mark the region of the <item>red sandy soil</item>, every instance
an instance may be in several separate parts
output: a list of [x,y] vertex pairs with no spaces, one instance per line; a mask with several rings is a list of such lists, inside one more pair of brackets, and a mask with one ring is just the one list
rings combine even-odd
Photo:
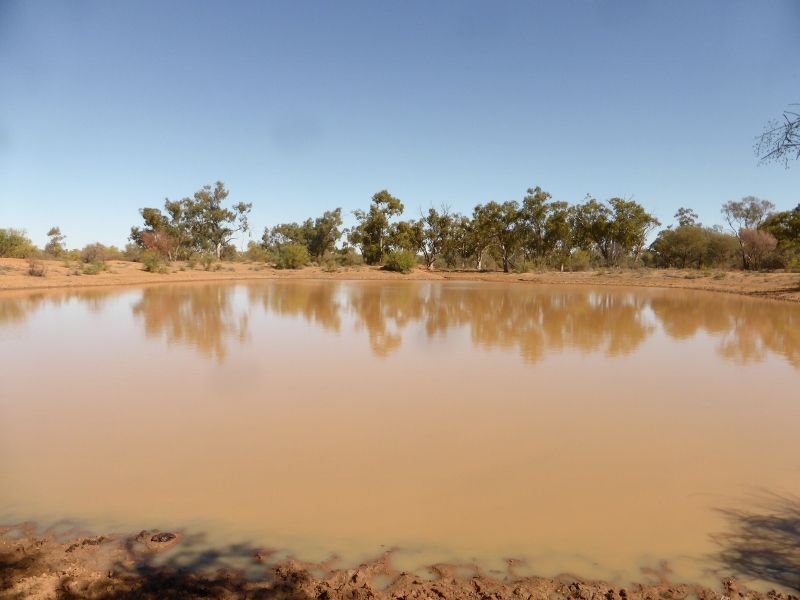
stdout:
[[277,270],[260,263],[222,262],[213,270],[193,269],[182,263],[173,263],[164,274],[146,272],[139,263],[120,261],[108,261],[106,270],[94,275],[75,275],[75,263],[70,267],[59,261],[41,261],[46,273],[41,277],[28,275],[28,261],[17,259],[0,259],[0,291],[51,288],[79,288],[97,286],[143,285],[157,283],[275,279],[360,280],[454,280],[564,284],[632,286],[695,289],[740,294],[796,302],[800,302],[800,275],[795,273],[773,272],[709,271],[662,269],[610,270],[575,272],[544,272],[516,273],[457,271],[429,271],[419,268],[408,274],[391,273],[376,267],[362,267],[344,268],[334,272],[324,271],[318,267],[309,267],[299,270]]

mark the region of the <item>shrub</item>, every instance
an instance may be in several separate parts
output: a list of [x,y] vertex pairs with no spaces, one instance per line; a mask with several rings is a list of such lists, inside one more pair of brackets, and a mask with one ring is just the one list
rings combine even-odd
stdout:
[[145,271],[156,273],[166,273],[167,269],[166,265],[159,251],[150,249],[141,252],[140,257],[140,261],[143,265]]
[[411,271],[417,266],[417,257],[415,253],[404,250],[399,251],[394,251],[387,254],[384,265],[384,270],[406,273]]
[[140,242],[144,249],[158,251],[163,257],[172,258],[172,254],[177,246],[173,237],[166,233],[161,231],[146,231],[141,233]]
[[116,261],[125,260],[125,256],[124,252],[117,247],[113,245],[106,247],[105,261]]
[[46,267],[42,261],[35,258],[29,258],[28,263],[28,275],[36,277],[44,277],[47,271]]
[[275,253],[275,263],[277,268],[282,269],[301,269],[310,262],[310,258],[308,250],[304,245],[295,243],[289,243],[278,246]]
[[97,243],[93,243],[85,246],[80,253],[80,258],[83,263],[100,263],[106,260],[107,254],[107,249],[103,244]]
[[339,266],[335,256],[329,255],[324,258],[320,264],[321,269],[325,272],[335,272],[339,270]]
[[231,245],[227,245],[222,248],[220,259],[226,261],[235,261],[240,260],[240,255],[235,246]]
[[570,271],[585,271],[591,267],[591,255],[587,251],[578,249],[571,253],[565,262],[565,267]]
[[267,262],[269,258],[269,253],[263,246],[253,241],[250,241],[244,255],[246,259],[255,262]]
[[200,257],[200,262],[206,271],[211,271],[217,261],[216,257],[211,254],[205,254]]
[[101,272],[106,270],[106,264],[103,262],[91,262],[83,265],[82,269],[82,273],[88,275],[96,275]]
[[356,250],[352,247],[347,247],[335,253],[335,258],[338,264],[343,267],[347,267],[360,266],[364,264],[364,259],[362,255],[356,252]]
[[122,259],[127,261],[138,262],[142,253],[142,249],[137,245],[133,243],[128,243],[122,253],[123,257]]
[[38,252],[37,248],[25,234],[24,230],[10,229],[0,229],[0,257],[15,258],[27,258],[35,256]]
[[64,252],[66,253],[63,256],[64,260],[66,261],[81,262],[81,251],[76,249],[75,249]]
[[768,260],[777,247],[777,240],[773,235],[765,231],[749,229],[741,229],[740,234],[743,251],[746,257],[749,268],[754,269],[759,269],[768,265]]

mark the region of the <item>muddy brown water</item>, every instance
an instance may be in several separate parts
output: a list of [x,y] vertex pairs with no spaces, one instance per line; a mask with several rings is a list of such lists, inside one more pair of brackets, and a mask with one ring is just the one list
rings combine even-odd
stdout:
[[[332,282],[292,281],[0,295],[0,522],[71,520],[97,531],[124,531],[155,527],[201,533],[209,546],[245,541],[315,561],[335,555],[346,565],[397,548],[393,561],[406,570],[444,560],[504,571],[506,558],[520,559],[517,571],[549,576],[565,573],[626,583],[662,573],[676,580],[710,582],[731,571],[755,579],[799,557],[800,534],[773,520],[800,510],[800,306],[691,291],[439,282]],[[763,553],[747,562],[754,547]]]

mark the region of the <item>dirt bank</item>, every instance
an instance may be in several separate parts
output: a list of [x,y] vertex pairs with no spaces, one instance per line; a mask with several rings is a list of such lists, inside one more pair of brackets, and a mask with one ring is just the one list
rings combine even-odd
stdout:
[[647,269],[624,271],[609,270],[568,273],[553,272],[533,273],[463,272],[428,271],[420,268],[406,275],[384,271],[376,267],[355,267],[328,273],[315,266],[299,270],[278,270],[254,263],[221,263],[218,270],[209,271],[189,268],[181,263],[172,264],[166,274],[149,273],[143,270],[141,264],[121,261],[109,261],[106,270],[94,275],[85,274],[77,275],[61,261],[43,261],[46,272],[42,278],[28,275],[28,261],[15,259],[0,259],[0,291],[51,288],[78,288],[100,286],[141,285],[159,283],[270,279],[390,280],[449,280],[519,282],[542,284],[572,284],[686,288],[731,293],[800,302],[800,275],[793,273],[766,273]]
[[467,598],[471,599],[602,600],[715,600],[746,599],[761,600],[797,600],[797,596],[776,590],[766,593],[750,590],[733,578],[721,579],[718,589],[697,585],[669,582],[664,573],[643,572],[643,583],[622,587],[598,581],[585,581],[570,575],[549,578],[517,576],[515,562],[509,561],[507,573],[487,574],[474,567],[432,565],[426,575],[399,572],[391,567],[391,552],[354,568],[343,568],[332,562],[307,564],[290,558],[274,559],[271,551],[242,544],[219,549],[199,548],[190,535],[152,530],[130,535],[110,534],[97,536],[63,528],[39,532],[31,523],[0,529],[0,600],[25,599],[37,600],[151,598],[217,598],[368,599]]

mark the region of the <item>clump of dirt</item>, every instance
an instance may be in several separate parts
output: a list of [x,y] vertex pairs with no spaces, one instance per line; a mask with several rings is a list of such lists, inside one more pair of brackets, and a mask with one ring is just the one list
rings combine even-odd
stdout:
[[[430,567],[431,578],[394,570],[389,552],[354,569],[337,567],[334,562],[308,563],[293,559],[272,560],[274,551],[242,544],[214,549],[200,543],[201,538],[177,532],[145,531],[133,535],[113,534],[90,536],[77,530],[38,532],[33,523],[0,529],[0,600],[99,600],[176,598],[332,600],[375,599],[401,600],[459,598],[482,600],[732,600],[800,600],[797,596],[776,591],[765,593],[749,590],[733,578],[722,580],[718,590],[698,585],[670,583],[661,575],[656,583],[637,584],[625,588],[598,581],[586,581],[570,576],[552,578],[516,576],[512,560],[505,578],[492,577],[473,565],[466,576],[464,566],[438,564]],[[238,561],[239,567],[225,566]]]

